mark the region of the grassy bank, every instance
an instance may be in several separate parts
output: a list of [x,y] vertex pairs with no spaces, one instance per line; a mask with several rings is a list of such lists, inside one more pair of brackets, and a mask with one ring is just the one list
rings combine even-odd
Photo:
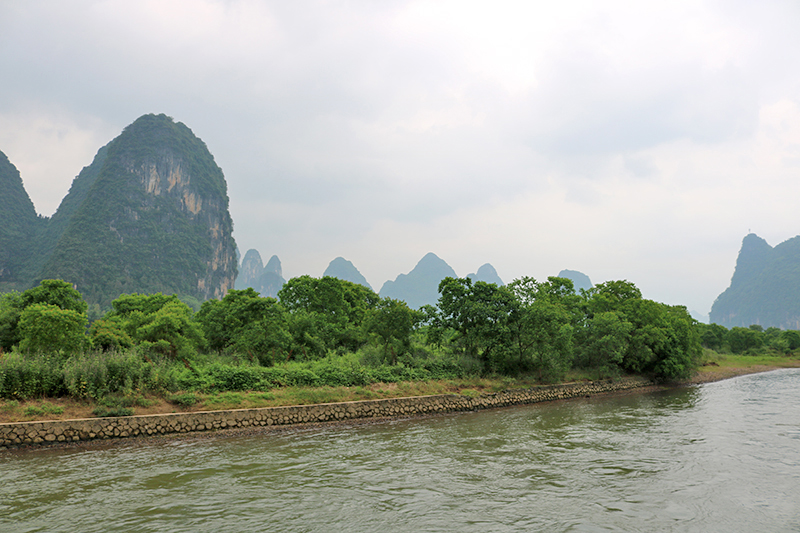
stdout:
[[474,396],[487,392],[496,392],[501,390],[532,387],[538,383],[534,379],[492,378],[473,377],[451,380],[407,381],[392,383],[378,383],[362,386],[322,386],[318,387],[302,386],[281,387],[269,391],[219,392],[212,393],[190,392],[162,395],[145,395],[109,396],[100,401],[78,400],[69,397],[23,400],[0,400],[0,423],[43,420],[59,420],[95,417],[101,410],[130,409],[137,415],[198,411],[236,409],[287,406],[445,394],[455,394]]
[[[263,391],[182,392],[162,394],[146,394],[110,395],[99,401],[66,397],[19,400],[0,400],[0,423],[28,421],[83,418],[119,414],[134,414],[141,415],[180,412],[270,407],[445,394],[457,394],[469,396],[511,389],[531,387],[540,384],[532,377],[515,378],[503,377],[464,377],[466,378],[419,381],[402,381],[391,383],[376,383],[360,386],[286,386]],[[800,356],[746,355],[719,354],[708,350],[705,358],[706,364],[700,367],[692,382],[700,383],[724,379],[738,375],[780,368],[800,367]],[[579,381],[593,378],[593,376],[576,372],[568,375],[566,381]]]

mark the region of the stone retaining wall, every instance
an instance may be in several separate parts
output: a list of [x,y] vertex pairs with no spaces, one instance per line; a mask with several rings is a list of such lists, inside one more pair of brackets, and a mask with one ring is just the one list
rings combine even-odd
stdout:
[[627,379],[575,383],[506,391],[474,397],[443,395],[297,406],[118,417],[0,424],[0,448],[74,441],[158,435],[257,426],[272,426],[339,421],[353,419],[413,416],[425,414],[476,410],[578,397],[595,394],[650,386],[652,382],[643,378],[625,378]]

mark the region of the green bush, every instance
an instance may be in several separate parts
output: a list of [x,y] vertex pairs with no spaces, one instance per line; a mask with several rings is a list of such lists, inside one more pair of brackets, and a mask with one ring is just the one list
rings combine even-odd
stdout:
[[120,393],[129,395],[135,391],[158,391],[168,388],[168,380],[165,376],[165,363],[159,364],[144,360],[136,351],[116,352],[111,352],[83,354],[70,358],[64,365],[64,382],[70,395],[76,398],[88,398],[99,399],[111,394]]
[[0,397],[26,399],[36,397],[57,397],[67,393],[63,376],[61,358],[50,355],[42,355],[22,354],[13,352],[0,358]]
[[194,393],[184,393],[180,394],[172,395],[167,398],[168,402],[173,404],[182,406],[187,407],[197,404],[200,400]]

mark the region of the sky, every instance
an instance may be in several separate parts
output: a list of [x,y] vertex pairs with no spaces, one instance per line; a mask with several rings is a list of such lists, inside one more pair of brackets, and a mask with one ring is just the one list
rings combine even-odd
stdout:
[[752,231],[774,246],[800,233],[797,203],[800,179],[800,4],[795,1],[463,1],[71,0],[0,0],[0,149],[18,169],[39,214],[51,216],[81,169],[89,164],[97,151],[143,113],[164,113],[189,126],[206,143],[226,177],[235,239],[242,253],[255,247],[265,261],[277,253],[285,276],[320,275],[337,255],[352,261],[374,288],[412,269],[427,252],[434,252],[464,277],[489,261],[505,282],[527,275],[542,280],[566,268],[586,273],[594,283],[623,278],[636,284],[648,298],[707,314],[715,298],[728,287],[742,239]]

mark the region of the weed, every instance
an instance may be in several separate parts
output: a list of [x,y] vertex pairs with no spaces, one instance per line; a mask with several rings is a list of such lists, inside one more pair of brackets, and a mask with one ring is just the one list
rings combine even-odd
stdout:
[[183,393],[169,396],[167,399],[168,402],[173,404],[178,405],[185,407],[189,407],[198,403],[201,400],[193,393]]
[[134,410],[132,408],[122,407],[111,407],[99,406],[93,410],[93,414],[98,417],[114,417],[131,416],[134,414]]

